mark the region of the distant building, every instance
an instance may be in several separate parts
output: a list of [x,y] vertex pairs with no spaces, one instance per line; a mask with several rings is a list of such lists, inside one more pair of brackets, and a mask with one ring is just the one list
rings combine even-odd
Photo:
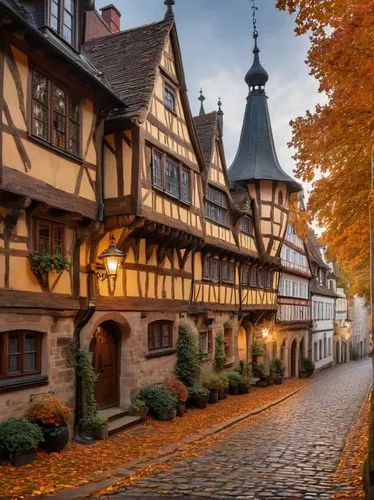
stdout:
[[351,355],[352,359],[361,358],[368,355],[369,343],[369,310],[368,305],[365,299],[356,295],[353,299],[352,306],[352,338]]
[[336,290],[337,296],[335,304],[334,340],[334,349],[333,353],[334,357],[334,361],[338,364],[348,362],[350,358],[351,327],[351,323],[348,311],[348,300],[344,288],[338,287]]

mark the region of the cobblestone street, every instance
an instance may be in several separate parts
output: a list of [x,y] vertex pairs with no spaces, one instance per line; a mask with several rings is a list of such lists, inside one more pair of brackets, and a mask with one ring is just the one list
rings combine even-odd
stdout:
[[354,498],[350,484],[334,485],[331,478],[335,471],[343,448],[345,437],[366,396],[372,380],[371,361],[367,360],[337,367],[326,373],[323,379],[290,399],[268,410],[255,419],[249,419],[241,428],[234,430],[217,445],[197,456],[176,461],[171,467],[142,478],[128,487],[111,494],[116,499],[131,497],[145,498],[149,496],[175,496],[190,495],[194,497],[259,499],[282,498],[302,499],[329,498],[335,493],[344,493],[350,500]]

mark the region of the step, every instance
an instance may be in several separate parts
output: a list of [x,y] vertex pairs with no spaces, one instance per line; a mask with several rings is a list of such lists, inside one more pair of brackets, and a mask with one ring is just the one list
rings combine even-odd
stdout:
[[116,407],[112,407],[105,409],[101,410],[98,412],[100,417],[104,418],[110,422],[119,419],[123,417],[128,416],[130,410],[126,410],[122,408]]
[[142,418],[138,416],[125,416],[115,420],[109,421],[108,427],[108,431],[109,435],[111,435],[119,432],[127,428],[142,422]]

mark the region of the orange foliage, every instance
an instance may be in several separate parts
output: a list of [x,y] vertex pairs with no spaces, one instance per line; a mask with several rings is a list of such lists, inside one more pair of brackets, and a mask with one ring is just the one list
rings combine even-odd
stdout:
[[62,426],[66,425],[70,422],[72,415],[72,410],[65,405],[56,397],[52,395],[43,395],[32,400],[26,415],[27,419],[32,422],[42,426]]
[[[298,389],[310,384],[310,380],[302,379],[287,380],[283,385],[253,390],[247,395],[229,397],[215,405],[210,405],[204,410],[191,409],[182,417],[169,422],[157,421],[150,418],[139,428],[122,432],[107,439],[88,446],[70,442],[66,448],[58,453],[38,452],[36,461],[21,468],[15,468],[8,464],[0,467],[0,496],[6,495],[16,499],[26,495],[38,496],[54,493],[59,490],[71,488],[111,476],[114,468],[145,455],[153,453],[172,444],[178,445],[186,438],[208,430],[212,427],[249,411],[263,406]],[[218,439],[219,433],[207,441],[207,445]],[[199,452],[200,443],[195,446],[194,454]]]
[[309,32],[311,36],[311,46],[307,60],[311,73],[318,79],[321,91],[327,95],[328,103],[295,119],[291,124],[293,128],[293,138],[291,144],[296,150],[297,176],[305,181],[314,181],[314,188],[308,204],[308,213],[310,221],[314,215],[320,226],[326,228],[322,242],[328,245],[329,257],[334,260],[349,273],[353,293],[367,294],[369,289],[369,208],[372,201],[370,160],[374,133],[374,60],[372,53],[374,42],[374,4],[372,0],[278,0],[277,7],[296,14],[296,33],[300,35]]

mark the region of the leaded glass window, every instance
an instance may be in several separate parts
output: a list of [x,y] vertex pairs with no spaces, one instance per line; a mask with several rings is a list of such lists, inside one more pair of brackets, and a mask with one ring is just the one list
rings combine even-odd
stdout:
[[75,12],[75,4],[73,0],[50,0],[50,27],[54,30],[67,42],[71,45],[75,44],[74,43],[74,34]]
[[178,165],[170,159],[168,158],[166,162],[165,177],[165,191],[174,196],[179,197],[179,186],[178,169]]
[[173,323],[170,321],[157,321],[150,324],[148,330],[148,350],[153,351],[172,347],[172,327]]
[[226,194],[222,191],[209,185],[208,186],[205,203],[205,214],[207,218],[222,225],[228,225],[227,206],[227,201]]
[[49,137],[49,114],[48,110],[49,102],[49,92],[48,79],[36,71],[33,71],[32,78],[32,133],[38,137],[42,138],[44,140],[48,141]]
[[4,362],[0,362],[0,378],[9,378],[18,377],[40,373],[41,351],[41,334],[36,332],[25,331],[16,331],[0,333],[0,355]]

